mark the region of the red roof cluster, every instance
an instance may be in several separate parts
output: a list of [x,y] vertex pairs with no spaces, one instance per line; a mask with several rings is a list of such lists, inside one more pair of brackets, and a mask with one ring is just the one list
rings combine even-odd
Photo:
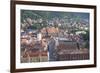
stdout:
[[47,51],[27,51],[29,52],[25,52],[23,55],[24,58],[29,56],[30,57],[36,57],[43,56],[47,56],[47,54],[48,56]]

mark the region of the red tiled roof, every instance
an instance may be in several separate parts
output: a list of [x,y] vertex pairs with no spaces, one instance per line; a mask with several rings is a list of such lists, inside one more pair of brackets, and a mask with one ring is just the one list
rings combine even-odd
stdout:
[[47,51],[40,51],[42,52],[37,51],[33,52],[32,50],[32,52],[30,51],[28,52],[26,52],[28,53],[23,55],[24,59],[26,56],[27,58],[29,54],[29,57],[36,57],[43,56],[47,56],[47,54],[48,56]]
[[54,27],[45,27],[47,28],[44,28],[40,31],[43,33],[47,33],[45,32],[52,33],[58,33],[59,31],[59,29]]

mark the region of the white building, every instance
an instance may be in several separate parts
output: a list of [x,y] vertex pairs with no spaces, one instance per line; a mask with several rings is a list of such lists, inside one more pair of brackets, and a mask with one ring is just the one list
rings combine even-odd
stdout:
[[37,39],[39,42],[42,38],[42,35],[43,34],[39,33],[37,35]]

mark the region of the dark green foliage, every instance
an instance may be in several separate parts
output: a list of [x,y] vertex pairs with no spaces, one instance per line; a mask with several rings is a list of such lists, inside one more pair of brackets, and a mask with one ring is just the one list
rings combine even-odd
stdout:
[[89,41],[89,31],[90,30],[86,31],[86,34],[82,34],[83,38],[85,41]]
[[85,19],[88,18],[89,20],[89,14],[88,13],[84,13],[72,12],[64,12],[50,11],[45,11],[31,10],[21,10],[21,21],[22,23],[24,19],[29,18],[33,19],[37,19],[41,18],[45,20],[49,20],[53,18],[57,18],[62,19],[63,18],[68,19],[72,18],[74,20],[79,20],[83,18]]
[[85,44],[85,48],[89,48],[89,29],[88,31],[87,29],[86,34],[82,34],[83,39],[86,43]]
[[41,27],[42,29],[41,24],[34,24],[30,27],[32,27],[32,29],[41,29]]

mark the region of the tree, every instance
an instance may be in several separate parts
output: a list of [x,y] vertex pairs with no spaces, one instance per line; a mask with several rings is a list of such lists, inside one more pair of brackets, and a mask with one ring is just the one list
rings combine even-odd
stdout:
[[88,31],[87,29],[86,34],[82,34],[83,39],[85,42],[85,48],[89,48],[89,29]]

